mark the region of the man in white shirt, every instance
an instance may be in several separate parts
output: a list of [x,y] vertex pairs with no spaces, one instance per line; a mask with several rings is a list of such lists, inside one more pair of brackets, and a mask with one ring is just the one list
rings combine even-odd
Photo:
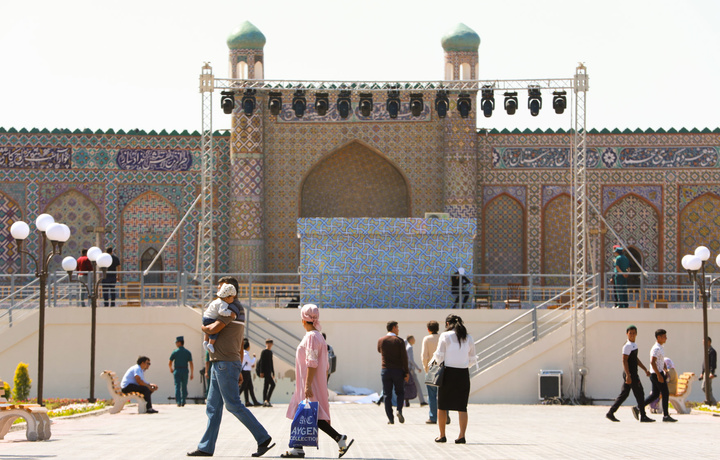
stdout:
[[674,422],[678,421],[670,416],[668,410],[669,391],[668,387],[664,348],[663,346],[667,339],[667,332],[663,329],[659,329],[655,331],[656,342],[652,348],[650,354],[651,363],[650,376],[652,384],[652,392],[645,400],[643,405],[648,405],[662,395],[663,418],[663,422]]
[[151,366],[150,358],[141,355],[137,360],[137,364],[129,368],[124,375],[120,385],[123,393],[139,392],[143,395],[146,402],[147,414],[156,414],[158,411],[152,408],[151,394],[159,388],[155,384],[147,382],[143,373]]

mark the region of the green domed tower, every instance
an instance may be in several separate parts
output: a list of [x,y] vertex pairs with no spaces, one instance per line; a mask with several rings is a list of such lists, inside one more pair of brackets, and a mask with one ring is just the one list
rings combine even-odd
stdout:
[[230,34],[227,39],[227,44],[230,50],[230,66],[229,77],[243,79],[255,79],[259,80],[264,78],[264,74],[263,70],[264,64],[263,50],[266,40],[264,34],[254,25],[248,21],[245,21]]
[[474,80],[478,79],[478,48],[480,44],[480,39],[479,35],[465,24],[459,23],[444,35],[441,40],[441,43],[445,52],[445,80]]

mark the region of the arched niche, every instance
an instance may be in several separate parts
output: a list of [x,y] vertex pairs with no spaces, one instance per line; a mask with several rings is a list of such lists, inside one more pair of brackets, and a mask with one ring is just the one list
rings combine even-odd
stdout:
[[[17,246],[15,242],[9,235],[9,230],[8,230],[8,237],[0,238],[0,273],[9,274],[16,274],[22,272],[22,260],[17,251]],[[19,205],[8,196],[0,191],[0,228],[7,229],[14,223],[23,219],[22,211]]]
[[[53,257],[51,264],[51,270],[61,270],[61,259],[67,255],[79,258],[83,248],[89,248],[97,244],[97,235],[92,231],[95,227],[104,226],[104,220],[101,212],[97,205],[85,195],[73,188],[61,194],[48,204],[44,211],[54,217],[55,221],[69,226],[71,233],[71,238],[64,244],[62,257]],[[104,240],[101,235],[100,245]]]
[[712,193],[706,193],[699,196],[686,205],[679,214],[679,231],[678,260],[677,265],[678,271],[682,271],[681,259],[684,254],[694,254],[695,249],[699,246],[705,246],[710,250],[711,256],[710,263],[705,264],[705,271],[711,273],[718,273],[714,259],[720,251],[720,197]]
[[[548,275],[569,274],[572,270],[571,264],[572,250],[572,234],[568,229],[568,223],[572,222],[571,201],[569,194],[561,194],[549,201],[543,210],[542,223],[543,238],[542,243],[542,273]],[[542,282],[547,285],[567,285],[569,280],[565,278],[545,277]]]
[[[608,225],[622,238],[626,245],[633,247],[644,256],[642,262],[644,269],[649,272],[658,272],[660,268],[660,220],[658,211],[654,206],[643,198],[633,194],[628,194],[612,204],[605,213],[605,219]],[[604,234],[604,250],[602,254],[604,271],[609,272],[613,270],[613,260],[612,247],[618,243],[610,231]],[[656,282],[656,278],[652,277],[645,282],[652,283]]]
[[[124,208],[121,213],[122,249],[120,256],[123,270],[140,270],[142,256],[148,248],[162,247],[179,222],[179,211],[169,200],[155,192],[149,191],[137,197]],[[172,240],[166,247],[162,255],[165,270],[178,270],[180,257],[180,242],[182,238],[182,230],[179,230]]]
[[[507,194],[501,194],[491,200],[486,206],[484,211],[483,246],[484,251],[483,272],[490,274],[520,274],[525,272],[525,229],[524,208],[519,201]],[[492,283],[511,282],[519,282],[523,280],[503,277],[502,279],[494,278]]]
[[392,163],[372,149],[358,142],[353,142],[340,148],[321,159],[309,172],[301,184],[299,217],[352,218],[406,218],[411,216],[410,195],[406,179]]

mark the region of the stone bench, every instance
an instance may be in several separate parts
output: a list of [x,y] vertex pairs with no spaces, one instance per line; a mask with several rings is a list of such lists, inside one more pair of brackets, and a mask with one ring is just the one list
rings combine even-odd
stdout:
[[105,379],[107,383],[109,393],[113,399],[113,406],[108,410],[112,415],[121,411],[127,402],[134,401],[138,403],[138,413],[143,414],[147,412],[147,405],[143,395],[137,392],[123,393],[115,373],[111,371],[106,370],[101,373],[101,378]]
[[46,440],[51,438],[51,422],[47,414],[46,408],[36,404],[11,404],[7,403],[4,395],[3,383],[0,379],[0,440],[4,439],[4,437],[9,431],[16,419],[21,418],[26,421],[26,437],[28,441]]
[[681,375],[678,378],[677,386],[675,394],[669,394],[669,401],[673,406],[677,410],[678,414],[688,414],[692,410],[686,406],[686,401],[691,392],[692,381],[696,379],[695,373],[690,372],[686,372]]

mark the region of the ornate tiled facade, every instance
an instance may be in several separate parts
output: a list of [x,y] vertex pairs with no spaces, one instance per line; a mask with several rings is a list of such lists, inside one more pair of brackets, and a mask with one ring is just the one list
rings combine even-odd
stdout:
[[[236,103],[230,135],[216,135],[213,143],[218,157],[214,197],[217,271],[296,273],[302,261],[297,219],[308,217],[339,218],[421,218],[430,211],[473,220],[477,228],[472,257],[476,273],[505,274],[511,273],[560,274],[569,272],[572,134],[564,131],[477,130],[476,97],[468,118],[461,118],[456,107],[457,93],[451,93],[447,117],[440,119],[434,104],[435,91],[423,91],[423,109],[417,117],[409,113],[409,89],[400,89],[401,106],[397,118],[389,117],[383,92],[373,92],[373,109],[368,117],[358,111],[359,90],[351,91],[352,111],[345,120],[336,111],[337,89],[327,89],[331,103],[325,116],[315,112],[313,90],[306,94],[308,105],[304,117],[297,117],[291,107],[293,88],[274,88],[282,93],[282,105],[277,116],[270,113],[266,91],[257,91],[255,111],[248,117]],[[106,226],[110,232],[102,236],[102,245],[117,247],[125,269],[138,269],[143,252],[159,248],[200,191],[200,135],[187,133],[59,130],[17,130],[0,128],[0,227],[20,218],[32,220],[41,212],[52,211],[73,227],[70,253],[94,241],[95,235],[83,232],[83,225]],[[720,130],[603,131],[591,130],[587,137],[587,199],[640,256],[647,271],[680,271],[680,257],[702,243],[717,254],[720,245]],[[256,29],[245,29],[229,40],[232,77],[244,68],[249,78],[264,79],[264,36]],[[478,37],[464,25],[463,36],[449,35],[444,60],[450,78],[478,78]],[[194,209],[162,260],[165,269],[194,270],[199,209]],[[610,247],[616,242],[608,231],[591,244],[600,259],[597,270],[609,269]],[[0,271],[11,272],[20,269],[13,245],[5,241],[0,244]],[[29,237],[28,250],[37,251],[37,237]],[[599,220],[590,212],[591,228],[599,229]],[[554,116],[548,109],[541,116]]]

